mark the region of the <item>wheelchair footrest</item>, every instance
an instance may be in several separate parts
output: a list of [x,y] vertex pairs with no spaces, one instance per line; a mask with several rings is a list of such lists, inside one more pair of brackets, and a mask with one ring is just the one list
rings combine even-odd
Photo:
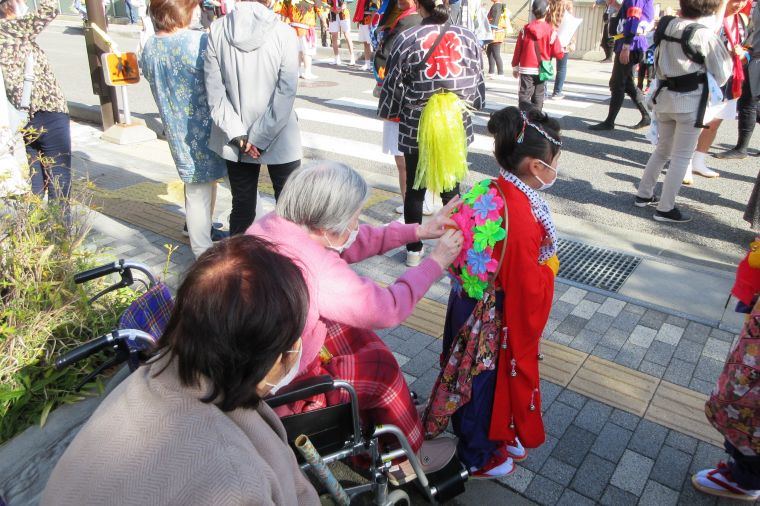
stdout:
[[464,484],[468,478],[468,474],[464,466],[455,455],[446,466],[438,471],[432,473],[426,474],[431,490],[435,490],[434,498],[438,502],[444,502],[449,500],[465,491]]

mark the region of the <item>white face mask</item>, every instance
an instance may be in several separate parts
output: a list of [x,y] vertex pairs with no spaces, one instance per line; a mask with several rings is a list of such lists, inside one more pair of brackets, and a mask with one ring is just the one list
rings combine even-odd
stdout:
[[297,350],[289,350],[284,353],[298,353],[297,357],[292,367],[285,376],[284,376],[275,384],[265,382],[265,385],[272,387],[268,393],[268,395],[274,395],[277,391],[286,386],[295,378],[298,373],[302,354],[303,347],[302,346]]
[[541,183],[541,187],[538,188],[539,191],[543,191],[548,189],[552,187],[557,180],[558,170],[546,163],[539,159],[537,160],[551,170],[555,172],[555,177],[550,183],[545,183],[542,179],[535,175],[533,176]]
[[351,231],[349,236],[346,241],[342,246],[337,247],[332,244],[328,236],[325,234],[325,238],[327,241],[329,246],[328,247],[333,250],[340,254],[351,246],[355,241],[358,235],[359,230],[357,225],[357,228]]
[[23,3],[19,3],[17,4],[16,15],[18,17],[22,17],[26,16],[29,12],[29,8],[27,4],[24,1]]

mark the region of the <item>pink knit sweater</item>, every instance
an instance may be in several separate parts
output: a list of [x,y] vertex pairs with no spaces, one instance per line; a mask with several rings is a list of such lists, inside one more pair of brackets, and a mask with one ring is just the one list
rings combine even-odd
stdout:
[[305,228],[270,213],[252,225],[246,233],[264,238],[278,245],[281,253],[293,259],[302,269],[309,292],[310,306],[303,336],[303,354],[300,366],[301,372],[315,359],[325,340],[326,330],[324,319],[363,329],[379,329],[397,326],[409,316],[418,302],[443,272],[435,261],[428,257],[419,266],[409,269],[390,286],[382,288],[371,279],[357,275],[348,265],[386,252],[405,244],[417,241],[415,224],[406,225],[394,222],[386,226],[361,225],[355,243],[340,255],[311,239]]

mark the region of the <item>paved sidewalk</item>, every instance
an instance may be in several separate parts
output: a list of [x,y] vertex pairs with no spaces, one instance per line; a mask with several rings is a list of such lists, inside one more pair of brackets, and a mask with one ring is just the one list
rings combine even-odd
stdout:
[[[735,333],[665,308],[655,309],[651,301],[637,301],[609,293],[572,286],[558,278],[553,308],[544,336],[542,372],[542,406],[548,441],[519,466],[514,476],[485,485],[472,484],[456,504],[503,504],[501,495],[511,490],[541,504],[717,504],[714,500],[694,492],[689,481],[690,474],[723,458],[720,436],[706,423],[702,411],[705,397],[717,380]],[[160,272],[166,263],[166,243],[178,246],[169,262],[169,284],[174,286],[193,258],[182,235],[181,187],[160,143],[137,150],[128,146],[104,146],[87,127],[75,126],[75,170],[96,185],[103,214],[95,214],[91,244],[106,258],[140,259]],[[435,284],[409,320],[400,327],[377,332],[393,351],[412,389],[426,398],[438,374],[438,359],[448,285],[444,279]],[[357,271],[382,283],[392,283],[404,270],[402,250],[396,250],[356,265]],[[375,188],[361,218],[367,223],[385,223],[397,217],[392,210],[400,203],[397,193]],[[229,193],[221,189],[216,216],[225,217],[229,208]],[[271,190],[264,180],[261,197],[263,212],[272,207]]]

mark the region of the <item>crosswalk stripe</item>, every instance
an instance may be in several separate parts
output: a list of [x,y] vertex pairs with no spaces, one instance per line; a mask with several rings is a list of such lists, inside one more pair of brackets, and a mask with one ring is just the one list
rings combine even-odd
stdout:
[[341,155],[368,160],[383,164],[396,166],[392,155],[382,153],[382,146],[378,143],[370,143],[358,141],[310,132],[302,131],[301,136],[303,147],[326,152],[337,155]]
[[[588,93],[583,93],[567,91],[563,91],[564,95],[590,100],[606,101],[610,98],[608,94],[594,93],[586,92]],[[488,83],[486,87],[487,91],[494,91],[501,90],[514,93],[518,92],[519,88],[517,85],[513,85],[497,83]]]
[[[577,109],[584,109],[590,107],[595,104],[587,102],[583,102],[573,99],[569,99],[567,97],[561,101],[556,101],[546,102],[558,107],[567,107]],[[510,99],[516,102],[518,99],[518,95],[514,93],[501,92],[497,94],[497,93],[493,91],[487,95],[487,103],[496,101],[498,103],[505,98]]]
[[[355,114],[346,114],[306,108],[296,108],[296,112],[300,120],[322,123],[339,126],[344,126],[360,130],[375,132],[382,132],[383,128],[383,120],[377,119]],[[473,142],[470,146],[470,150],[490,152],[493,150],[493,139],[489,136],[479,134],[475,134]],[[332,137],[332,145],[342,143],[345,139],[339,139]]]
[[[563,86],[563,89],[567,88],[568,89],[591,92],[597,94],[605,94],[609,95],[609,87],[602,85],[595,85],[574,83],[566,81]],[[505,77],[498,80],[486,80],[486,88],[493,87],[492,85],[510,85],[519,86],[519,80],[512,77]],[[554,80],[544,82],[548,88],[549,87],[554,85]]]

